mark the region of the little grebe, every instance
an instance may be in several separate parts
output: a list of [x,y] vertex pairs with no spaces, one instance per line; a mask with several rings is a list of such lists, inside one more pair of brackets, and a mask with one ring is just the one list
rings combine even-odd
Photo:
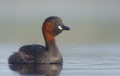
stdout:
[[34,44],[30,45],[25,45],[21,47],[18,51],[19,52],[16,52],[9,57],[8,62],[10,64],[28,63],[62,63],[63,61],[61,54],[59,51],[59,49],[57,47],[55,40],[55,36],[56,36],[64,30],[69,30],[69,27],[65,26],[60,18],[55,16],[50,16],[52,17],[48,17],[44,22],[43,25],[42,30],[46,45],[45,47],[41,45]]

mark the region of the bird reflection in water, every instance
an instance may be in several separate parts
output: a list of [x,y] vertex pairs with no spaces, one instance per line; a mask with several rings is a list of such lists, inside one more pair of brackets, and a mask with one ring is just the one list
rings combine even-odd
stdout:
[[62,64],[11,64],[13,65],[9,65],[10,69],[19,73],[19,74],[30,75],[35,75],[33,74],[37,75],[39,75],[42,76],[40,75],[47,76],[58,76],[60,73],[62,69]]

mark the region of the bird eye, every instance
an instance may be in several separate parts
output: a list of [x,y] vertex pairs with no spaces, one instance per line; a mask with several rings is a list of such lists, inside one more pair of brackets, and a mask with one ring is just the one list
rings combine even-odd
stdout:
[[62,26],[58,26],[58,29],[62,30],[63,29]]

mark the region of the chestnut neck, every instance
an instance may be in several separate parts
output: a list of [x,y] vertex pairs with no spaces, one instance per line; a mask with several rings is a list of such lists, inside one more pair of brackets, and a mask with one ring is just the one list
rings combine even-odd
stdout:
[[46,46],[47,51],[49,51],[58,50],[55,39],[55,36],[53,36],[46,32],[43,32],[43,34]]

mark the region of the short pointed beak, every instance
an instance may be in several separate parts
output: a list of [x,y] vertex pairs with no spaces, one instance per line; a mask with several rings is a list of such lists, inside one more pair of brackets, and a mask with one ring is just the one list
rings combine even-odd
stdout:
[[65,30],[70,30],[70,28],[64,25],[62,25],[62,29]]

